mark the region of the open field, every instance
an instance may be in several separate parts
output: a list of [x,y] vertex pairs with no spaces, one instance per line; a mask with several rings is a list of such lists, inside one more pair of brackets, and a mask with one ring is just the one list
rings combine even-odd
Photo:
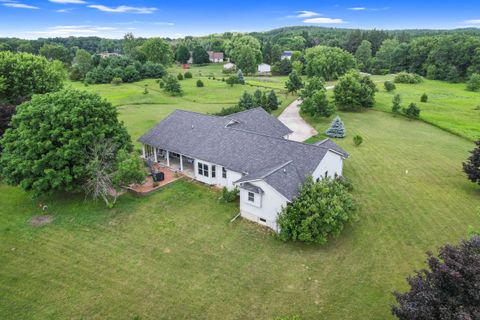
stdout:
[[[239,219],[232,226],[228,222],[238,211],[237,205],[218,202],[219,191],[196,183],[179,181],[147,197],[122,196],[117,206],[110,210],[79,197],[66,196],[44,199],[56,220],[50,225],[35,229],[27,223],[30,218],[41,213],[37,202],[19,189],[0,185],[0,311],[3,319],[131,319],[138,315],[142,319],[271,319],[276,316],[298,314],[308,319],[390,319],[391,290],[406,288],[405,277],[423,265],[425,251],[432,250],[447,242],[455,242],[465,236],[468,225],[480,226],[475,210],[479,206],[480,188],[467,181],[461,171],[461,164],[474,144],[420,121],[410,121],[378,110],[361,113],[341,113],[349,138],[337,141],[352,154],[346,162],[345,173],[354,183],[360,219],[329,244],[321,247],[279,242],[258,226]],[[119,107],[129,130],[135,135],[166,114],[167,110],[156,111],[156,104],[126,107],[131,114]],[[355,134],[363,135],[364,144],[354,148],[351,138]],[[203,112],[211,104],[184,104]],[[313,123],[320,132],[324,131],[330,120]],[[153,106],[141,113],[143,106]]]

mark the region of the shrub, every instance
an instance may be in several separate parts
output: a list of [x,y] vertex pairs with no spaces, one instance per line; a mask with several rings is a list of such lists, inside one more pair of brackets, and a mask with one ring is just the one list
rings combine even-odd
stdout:
[[204,87],[204,85],[203,81],[199,79],[198,81],[197,79],[196,86],[199,87]]
[[417,84],[422,82],[423,81],[422,77],[416,74],[409,73],[405,72],[400,72],[395,76],[394,81],[396,83],[413,84]]
[[148,94],[149,92],[147,84],[146,86],[145,84],[143,94]]
[[330,128],[328,128],[325,132],[326,135],[330,137],[337,138],[344,138],[346,134],[346,131],[343,123],[339,116],[337,116],[332,122]]
[[363,139],[360,135],[356,135],[353,137],[353,141],[356,146],[358,146],[362,144],[363,140]]
[[239,195],[239,190],[236,186],[233,190],[229,191],[226,187],[223,187],[222,191],[222,195],[221,199],[225,202],[234,202],[237,198]]
[[396,87],[394,83],[395,82],[389,81],[385,81],[384,83],[384,87],[387,92],[390,92],[396,89]]
[[425,93],[423,93],[420,99],[421,102],[424,103],[428,102],[428,95]]
[[240,68],[237,73],[237,77],[238,81],[239,84],[244,85],[245,83],[245,82],[242,70]]
[[480,74],[478,73],[473,73],[467,82],[467,90],[472,91],[476,91],[480,90]]
[[184,77],[185,79],[189,79],[193,78],[193,76],[191,72],[189,71],[188,71],[184,73]]
[[340,78],[339,82],[334,89],[334,100],[338,109],[345,111],[360,111],[364,108],[372,108],[375,102],[375,93],[377,90],[375,85],[369,76],[360,75],[358,71],[352,70]]
[[420,110],[415,103],[410,103],[410,104],[407,108],[403,110],[403,113],[408,117],[414,119],[418,119],[420,114]]
[[182,94],[182,90],[180,84],[176,78],[172,75],[168,75],[164,77],[163,81],[164,83],[163,90],[173,96],[177,96]]
[[437,257],[428,252],[427,265],[428,269],[417,271],[414,275],[407,278],[410,289],[406,293],[393,292],[398,304],[392,307],[392,313],[399,319],[420,319],[425,320],[448,319],[478,319],[480,314],[479,278],[480,270],[480,237],[474,236],[468,240],[464,240],[458,245],[447,245],[441,248]]
[[330,103],[327,98],[326,91],[324,88],[323,90],[319,90],[314,93],[312,97],[308,97],[301,103],[300,107],[303,112],[305,112],[314,117],[329,117],[335,112],[335,108],[334,104]]
[[393,99],[392,102],[392,112],[395,113],[399,113],[401,111],[401,107],[400,102],[401,104],[401,98],[400,94],[396,94]]
[[184,78],[182,74],[180,73],[178,73],[177,78],[177,79],[181,81],[182,80],[184,80]]
[[298,197],[286,206],[279,215],[278,222],[280,229],[279,238],[284,241],[289,240],[323,244],[327,242],[329,236],[338,236],[346,224],[355,218],[355,205],[352,197],[345,186],[337,179],[324,178],[316,182],[309,176],[300,188]]
[[463,163],[463,170],[467,175],[467,177],[471,182],[476,183],[480,185],[480,140],[479,140],[475,142],[476,148],[474,148],[471,152],[470,150],[471,155],[468,159],[467,162]]
[[122,78],[118,77],[114,77],[111,82],[111,84],[118,86],[119,85],[122,83]]
[[159,85],[160,89],[163,89],[165,85],[165,83],[162,79],[158,79],[160,80],[157,80],[157,82]]

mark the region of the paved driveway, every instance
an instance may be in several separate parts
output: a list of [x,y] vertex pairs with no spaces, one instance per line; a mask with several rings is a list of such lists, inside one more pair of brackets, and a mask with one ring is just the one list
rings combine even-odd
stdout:
[[298,99],[294,101],[279,115],[278,119],[290,129],[294,132],[290,136],[289,140],[299,141],[303,142],[304,141],[312,136],[316,135],[317,131],[306,122],[303,119],[300,115],[300,110],[299,105],[302,101]]

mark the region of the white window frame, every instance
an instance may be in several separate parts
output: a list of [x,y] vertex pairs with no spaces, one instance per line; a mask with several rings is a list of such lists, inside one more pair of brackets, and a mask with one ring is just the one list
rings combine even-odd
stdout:
[[255,193],[250,191],[248,191],[247,198],[248,202],[255,203]]

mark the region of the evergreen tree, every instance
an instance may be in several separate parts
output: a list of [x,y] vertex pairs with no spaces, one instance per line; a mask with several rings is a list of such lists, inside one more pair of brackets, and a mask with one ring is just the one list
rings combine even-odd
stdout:
[[330,137],[337,138],[344,138],[346,134],[346,131],[343,123],[339,116],[337,116],[332,122],[330,128],[325,131],[326,135]]
[[238,106],[242,108],[243,109],[251,109],[255,107],[253,98],[251,94],[246,91],[245,91],[241,97],[239,101]]
[[407,107],[409,108],[404,109],[403,112],[407,117],[414,119],[418,119],[420,114],[420,110],[415,103],[409,103],[411,104]]
[[289,77],[287,81],[286,82],[285,86],[289,93],[294,92],[296,92],[304,86],[302,81],[295,70],[293,70],[289,75]]
[[467,175],[468,179],[474,183],[478,183],[480,186],[480,140],[479,140],[475,142],[475,143],[477,147],[470,152],[471,154],[466,163],[463,163],[463,170]]
[[400,94],[396,94],[393,99],[392,102],[392,112],[395,113],[399,113],[401,109],[401,105],[400,107],[401,102],[401,98]]
[[271,90],[269,94],[268,93],[267,101],[266,105],[267,105],[269,110],[277,110],[279,104],[278,99],[274,90]]
[[246,84],[245,83],[245,82],[242,70],[240,68],[237,73],[238,83],[242,85]]
[[263,92],[258,89],[254,92],[253,97],[253,102],[255,107],[263,107]]
[[168,75],[164,77],[163,82],[163,90],[173,96],[177,96],[182,94],[182,91],[181,86],[179,82],[175,76],[171,75]]

